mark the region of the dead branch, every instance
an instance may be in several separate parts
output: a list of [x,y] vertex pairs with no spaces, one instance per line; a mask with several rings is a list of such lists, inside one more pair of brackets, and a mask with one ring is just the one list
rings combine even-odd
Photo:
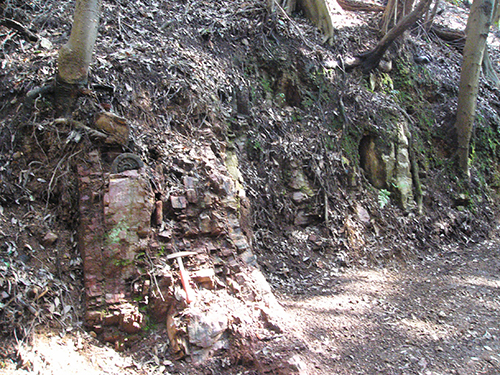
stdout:
[[38,36],[33,33],[26,28],[21,24],[18,22],[11,19],[6,18],[2,18],[4,19],[0,20],[0,25],[4,26],[11,29],[18,31],[23,37],[29,41],[34,42],[38,41],[39,40]]
[[382,38],[375,48],[358,56],[356,56],[363,60],[361,64],[365,73],[370,71],[377,67],[383,56],[391,44],[420,18],[424,14],[431,4],[432,0],[421,0],[420,2],[413,11],[404,17]]
[[337,0],[337,2],[342,9],[348,11],[354,11],[375,12],[383,12],[385,8],[384,6],[373,3],[354,0]]

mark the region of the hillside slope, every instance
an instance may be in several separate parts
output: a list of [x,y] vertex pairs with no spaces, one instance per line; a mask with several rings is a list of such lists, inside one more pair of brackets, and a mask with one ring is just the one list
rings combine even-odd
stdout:
[[[5,364],[17,363],[26,368],[49,365],[35,355],[58,331],[70,338],[61,345],[78,349],[84,369],[96,354],[107,364],[117,360],[121,369],[100,367],[99,373],[169,371],[179,373],[278,373],[326,371],[324,348],[315,353],[313,338],[297,333],[287,314],[278,323],[272,311],[262,308],[234,319],[231,350],[219,350],[204,369],[173,356],[164,323],[148,325],[146,333],[129,346],[123,356],[96,346],[98,342],[81,329],[84,316],[82,257],[78,250],[79,216],[78,169],[99,143],[105,170],[120,152],[132,152],[139,156],[159,183],[155,193],[174,205],[163,215],[172,226],[156,227],[158,237],[171,229],[181,246],[204,246],[223,286],[210,303],[235,297],[231,312],[262,299],[266,286],[249,287],[241,280],[249,265],[262,271],[276,296],[314,296],[323,288],[334,294],[325,283],[345,279],[359,267],[399,267],[433,257],[439,249],[479,242],[491,236],[496,226],[499,92],[484,81],[480,89],[471,186],[467,190],[454,178],[451,157],[450,130],[453,125],[461,58],[458,48],[417,27],[388,52],[394,68],[388,73],[377,70],[370,75],[342,69],[342,62],[376,44],[378,14],[340,11],[334,15],[335,41],[323,46],[321,34],[298,13],[291,18],[265,10],[265,1],[103,1],[103,13],[88,92],[83,94],[72,119],[92,128],[95,114],[105,110],[128,120],[131,141],[124,147],[95,139],[95,134],[55,122],[50,97],[37,97],[32,104],[24,100],[28,92],[49,82],[55,75],[57,51],[69,36],[73,5],[54,1],[8,2],[1,6],[4,16],[22,23],[39,37],[30,42],[14,30],[2,26],[2,79],[0,83],[0,208],[1,329],[7,344],[2,354]],[[422,214],[412,200],[402,209],[392,186],[374,188],[363,168],[362,147],[374,138],[392,139],[394,123],[403,117],[407,122],[419,178],[424,188]],[[196,190],[214,199],[197,203],[196,212],[179,212],[170,197],[180,197],[190,189],[186,176],[198,180]],[[436,22],[458,30],[465,27],[466,9],[445,3]],[[192,228],[207,217],[203,204],[216,206],[205,234]],[[139,261],[154,268],[162,264],[163,247],[157,246],[154,257]],[[35,337],[33,350],[14,342],[13,335]],[[498,62],[498,36],[489,38],[493,60]],[[238,222],[236,235],[225,232],[233,214]],[[429,64],[415,64],[415,56],[429,56]],[[206,259],[198,259],[188,266],[202,269]],[[232,250],[224,253],[221,238],[229,242]],[[295,308],[288,298],[282,305]]]

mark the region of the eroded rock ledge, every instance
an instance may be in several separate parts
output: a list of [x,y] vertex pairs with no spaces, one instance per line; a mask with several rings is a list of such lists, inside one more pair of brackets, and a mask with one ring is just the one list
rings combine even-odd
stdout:
[[[140,338],[142,333],[155,324],[166,325],[171,353],[178,359],[189,356],[194,363],[201,363],[217,350],[224,349],[241,356],[243,342],[252,342],[254,332],[260,332],[261,337],[270,337],[281,333],[280,321],[281,308],[275,300],[267,282],[259,270],[251,247],[251,212],[238,169],[237,158],[230,152],[216,155],[208,143],[199,149],[182,150],[172,155],[172,159],[155,168],[148,166],[112,173],[108,161],[116,155],[95,150],[87,154],[86,163],[78,166],[80,223],[79,228],[79,246],[83,260],[86,308],[85,323],[94,333],[120,350]],[[178,263],[168,255],[181,252],[189,256],[183,257],[183,264],[190,277],[189,284],[194,290],[194,302],[188,303],[185,289],[181,283]],[[251,359],[253,355],[247,350],[247,356]]]

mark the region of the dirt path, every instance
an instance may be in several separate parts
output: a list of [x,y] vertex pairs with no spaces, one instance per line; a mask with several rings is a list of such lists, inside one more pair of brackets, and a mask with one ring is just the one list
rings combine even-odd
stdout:
[[283,297],[280,301],[291,315],[298,335],[308,342],[314,358],[314,374],[500,374],[500,245],[497,239],[467,248],[451,247],[400,269],[352,270],[338,276],[322,275],[316,280],[316,290],[310,288],[308,294]]
[[[262,350],[270,358],[287,355],[286,351],[299,352],[296,368],[300,374],[314,375],[349,374],[416,374],[431,375],[454,374],[500,374],[500,243],[497,239],[466,248],[450,247],[433,255],[429,255],[398,269],[350,270],[344,273],[334,273],[325,269],[300,281],[288,279],[288,284],[275,290],[280,302],[289,315],[287,326],[293,330],[285,333],[289,337],[295,337],[298,346],[279,350],[270,342],[269,347]],[[154,362],[139,364],[130,353],[117,353],[113,349],[101,346],[82,330],[62,337],[42,334],[36,335],[33,348],[22,349],[20,366],[27,361],[34,373],[76,373],[73,365],[78,364],[78,373],[123,374],[192,373],[179,367],[172,371],[167,360],[161,366]],[[4,368],[0,373],[21,374],[27,372],[15,369],[13,364]],[[255,374],[262,373],[251,367],[240,373]],[[222,366],[219,373],[233,374],[232,369]],[[306,291],[307,295],[290,293],[295,283],[297,291]]]

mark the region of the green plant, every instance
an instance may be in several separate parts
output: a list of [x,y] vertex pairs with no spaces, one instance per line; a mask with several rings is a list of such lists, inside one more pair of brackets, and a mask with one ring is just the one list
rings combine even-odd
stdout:
[[303,99],[301,103],[304,108],[308,108],[312,107],[315,103],[311,96],[307,95],[306,95],[304,99]]
[[281,93],[278,93],[276,97],[276,102],[277,100],[278,105],[283,106],[286,102],[286,98],[284,93],[280,92]]
[[388,190],[384,189],[380,189],[378,195],[378,200],[380,208],[384,208],[390,201],[390,197],[391,193]]
[[265,77],[261,77],[260,80],[262,87],[265,93],[272,93],[273,90],[272,89],[270,80]]
[[125,267],[129,265],[133,264],[133,262],[132,260],[124,259],[113,259],[113,265],[121,267]]
[[324,139],[324,144],[327,150],[331,151],[335,149],[335,141],[330,136],[326,136]]

